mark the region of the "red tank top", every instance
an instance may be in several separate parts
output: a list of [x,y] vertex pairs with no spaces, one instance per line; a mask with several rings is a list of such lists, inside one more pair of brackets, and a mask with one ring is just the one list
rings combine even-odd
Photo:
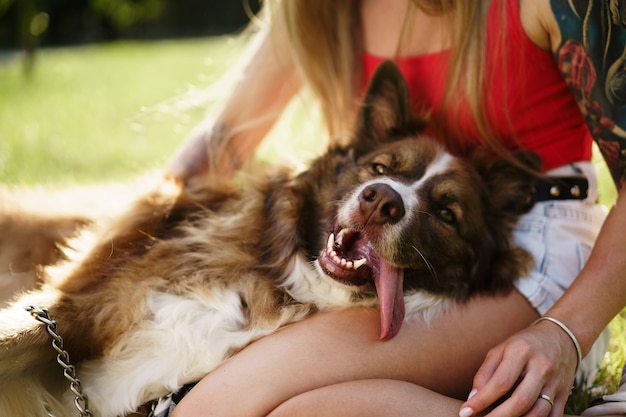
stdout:
[[[499,53],[493,35],[502,29],[498,7],[492,5],[488,19],[487,60],[489,79],[486,88],[487,115],[495,132],[509,148],[514,149],[521,147],[536,152],[543,158],[544,171],[572,162],[590,160],[592,153],[592,138],[576,102],[560,73],[551,54],[538,48],[527,36],[521,25],[518,0],[505,0],[506,4],[507,24],[506,51]],[[438,53],[396,58],[395,61],[408,82],[412,104],[415,109],[429,109],[435,114],[440,114],[444,121],[454,117],[464,135],[460,142],[465,145],[451,151],[463,154],[479,143],[477,128],[470,115],[469,109],[462,109],[455,115],[442,109],[443,96],[449,51]],[[368,83],[377,67],[385,58],[363,53],[364,79]]]

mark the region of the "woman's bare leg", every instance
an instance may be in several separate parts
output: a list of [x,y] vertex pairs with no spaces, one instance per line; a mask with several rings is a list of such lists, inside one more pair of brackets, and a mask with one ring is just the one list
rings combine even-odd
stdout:
[[[282,404],[270,413],[268,417],[382,417],[386,416],[401,417],[453,417],[458,415],[462,401],[448,397],[409,382],[395,380],[375,379],[351,381],[324,387],[298,395]],[[543,401],[538,401],[533,411],[543,415],[548,415],[551,410],[549,404]],[[607,415],[603,417],[619,417],[614,415]],[[472,417],[479,417],[485,414],[477,414]]]
[[361,380],[346,382],[324,387],[302,394],[289,400],[270,413],[269,417],[379,417],[383,416],[406,417],[431,417],[444,416],[449,417],[457,415],[462,402],[408,382],[395,380],[377,379],[373,380]]
[[252,344],[200,382],[184,399],[175,410],[174,417],[193,416],[264,416],[286,401],[303,393],[327,386],[355,380],[388,379],[408,382],[453,398],[465,398],[471,387],[472,379],[488,350],[517,331],[528,326],[538,315],[522,295],[515,291],[508,295],[499,297],[478,297],[437,317],[429,325],[419,320],[405,323],[397,337],[383,343],[377,339],[379,332],[379,312],[374,309],[353,309],[320,313]]

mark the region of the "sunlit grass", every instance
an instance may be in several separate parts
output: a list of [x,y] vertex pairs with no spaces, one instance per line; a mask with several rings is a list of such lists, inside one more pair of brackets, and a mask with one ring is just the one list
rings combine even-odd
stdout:
[[[0,54],[0,182],[23,184],[42,183],[63,184],[119,180],[163,165],[195,125],[206,115],[208,86],[212,87],[210,97],[220,96],[220,83],[214,84],[230,65],[234,65],[243,47],[242,41],[231,36],[204,39],[146,42],[123,42],[82,47],[47,49],[38,54],[34,73],[29,79],[23,76],[18,55]],[[298,129],[299,141],[292,140],[288,135],[275,135],[260,149],[259,154],[266,159],[278,153],[287,159],[294,156],[299,160],[310,158],[319,147],[320,140],[311,133],[312,122],[309,114],[294,118],[302,126]],[[287,128],[283,123],[276,130]]]
[[193,105],[193,95],[212,81],[222,71],[224,55],[238,45],[223,38],[212,38],[182,41],[126,42],[75,48],[47,49],[38,54],[34,74],[29,78],[24,78],[18,55],[5,55],[0,61],[0,181],[12,183],[65,183],[116,180],[163,164],[193,126],[204,116],[205,108]]

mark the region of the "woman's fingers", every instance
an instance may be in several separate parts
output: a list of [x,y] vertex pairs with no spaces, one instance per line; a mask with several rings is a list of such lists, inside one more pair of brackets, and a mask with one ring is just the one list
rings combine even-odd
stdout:
[[557,396],[558,389],[552,384],[545,382],[538,373],[529,372],[521,381],[510,395],[490,412],[486,415],[490,417],[533,416],[560,416],[564,407],[564,402],[561,400],[562,396]]
[[505,342],[490,351],[487,356],[482,366],[478,370],[474,379],[473,389],[468,400],[462,407],[460,417],[470,417],[476,413],[485,411],[501,400],[506,395],[511,392],[519,380],[524,370],[526,362],[523,353],[516,348],[516,344],[510,346]]
[[562,414],[569,392],[574,374],[575,361],[572,361],[572,353],[566,339],[556,336],[548,326],[533,326],[512,337],[500,345],[491,350],[474,378],[474,387],[471,397],[461,406],[460,417],[469,417],[488,410],[488,417],[515,416],[558,416]]

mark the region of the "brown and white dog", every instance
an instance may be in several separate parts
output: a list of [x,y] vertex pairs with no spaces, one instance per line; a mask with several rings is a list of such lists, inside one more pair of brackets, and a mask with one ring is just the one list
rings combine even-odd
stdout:
[[[511,233],[518,217],[529,208],[534,175],[507,160],[487,158],[463,159],[451,156],[433,141],[419,134],[423,124],[411,116],[406,85],[393,63],[384,63],[373,79],[362,108],[352,144],[332,147],[299,175],[280,170],[241,183],[213,178],[190,188],[165,180],[149,192],[144,192],[119,215],[84,228],[77,241],[70,242],[66,261],[41,268],[41,288],[20,295],[0,313],[0,416],[45,416],[48,408],[56,416],[75,415],[74,400],[56,360],[47,329],[25,310],[30,304],[50,310],[95,416],[110,417],[128,414],[143,404],[200,378],[251,342],[318,310],[354,306],[380,307],[381,322],[380,339],[393,338],[406,316],[441,309],[446,303],[464,300],[476,293],[492,294],[511,290],[513,281],[527,270],[531,263],[528,253],[513,244]],[[534,170],[539,161],[531,154],[520,156]],[[37,215],[31,214],[18,221],[37,222]],[[1,248],[11,242],[11,235],[4,234]]]

